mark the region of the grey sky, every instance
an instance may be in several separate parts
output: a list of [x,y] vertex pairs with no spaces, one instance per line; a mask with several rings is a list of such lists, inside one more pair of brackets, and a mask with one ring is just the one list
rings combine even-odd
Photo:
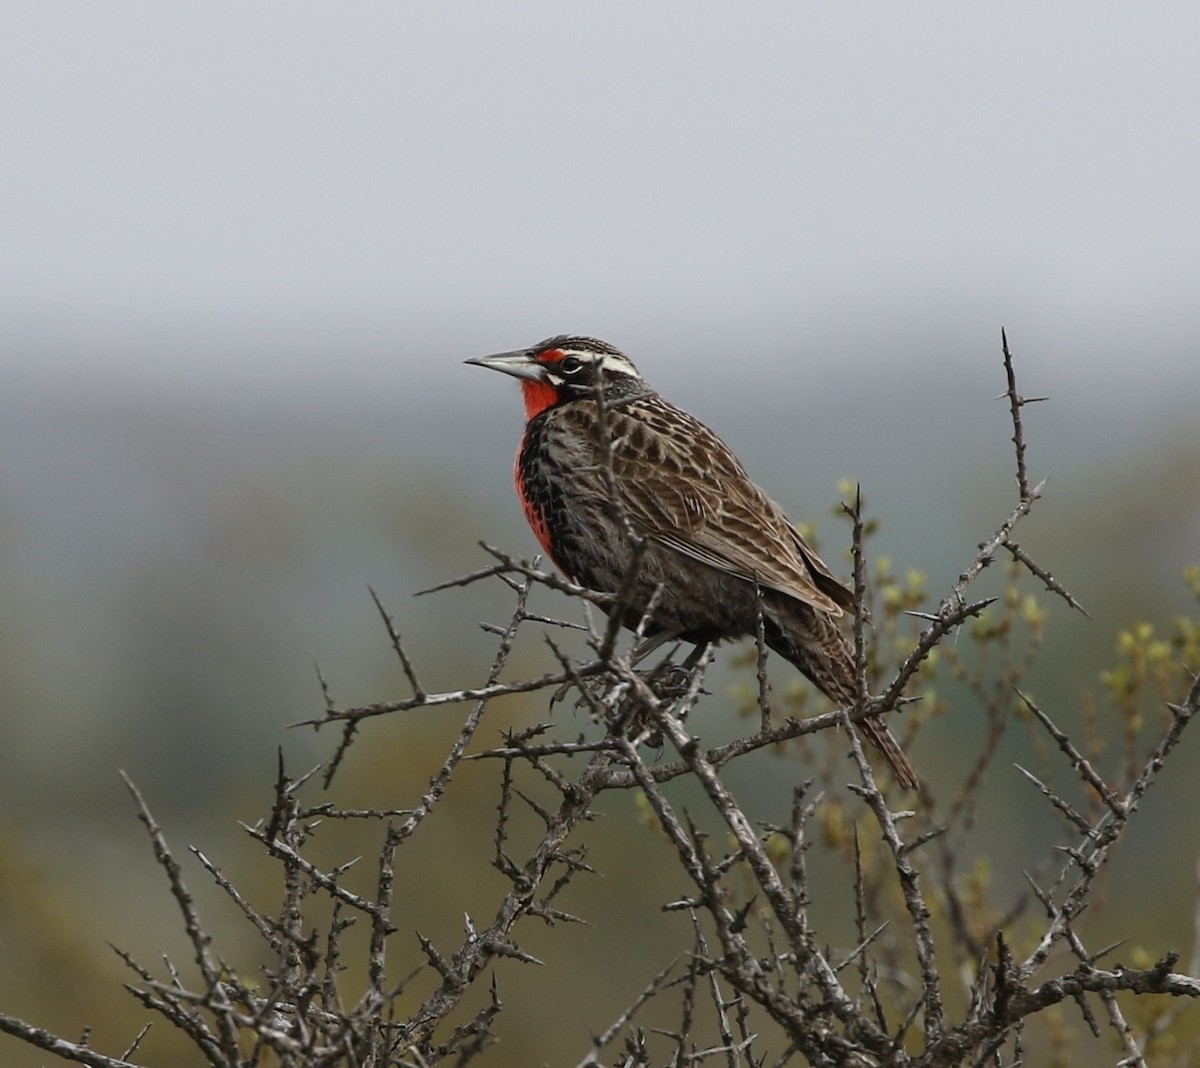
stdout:
[[194,380],[358,377],[383,383],[397,360],[432,373],[449,358],[516,345],[562,329],[609,334],[661,368],[691,352],[761,358],[782,331],[813,366],[900,357],[934,363],[967,343],[991,348],[1004,323],[1053,375],[1096,369],[1111,384],[1133,368],[1199,383],[1200,175],[1200,8],[1193,4],[490,4],[7,3],[0,7],[0,209],[0,358],[13,369],[34,359],[81,376]]

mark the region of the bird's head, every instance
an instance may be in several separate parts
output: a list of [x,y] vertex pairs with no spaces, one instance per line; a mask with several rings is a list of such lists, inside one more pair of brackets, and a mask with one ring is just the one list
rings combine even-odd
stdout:
[[546,409],[565,400],[593,395],[599,387],[607,398],[641,391],[644,387],[640,374],[629,358],[609,343],[593,338],[563,335],[545,340],[529,348],[467,360],[466,363],[498,370],[521,380],[527,419],[532,419]]

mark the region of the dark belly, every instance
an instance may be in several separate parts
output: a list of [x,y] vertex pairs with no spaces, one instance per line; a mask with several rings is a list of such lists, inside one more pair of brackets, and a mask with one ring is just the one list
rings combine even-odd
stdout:
[[[755,588],[751,583],[683,555],[671,548],[649,541],[628,593],[627,605],[621,610],[621,622],[631,630],[641,626],[648,609],[651,614],[643,632],[649,637],[664,631],[678,631],[682,640],[696,643],[743,637],[754,633],[757,608]],[[580,584],[615,595],[622,590],[634,554],[625,537],[612,532],[617,545],[566,552],[574,566],[574,577]]]

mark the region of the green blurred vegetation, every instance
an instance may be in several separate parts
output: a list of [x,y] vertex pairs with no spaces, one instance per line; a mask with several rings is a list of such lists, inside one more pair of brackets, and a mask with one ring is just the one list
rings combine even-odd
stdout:
[[[454,688],[481,680],[493,642],[475,623],[505,619],[506,591],[475,587],[411,601],[413,591],[481,565],[478,538],[533,554],[508,486],[508,447],[492,438],[515,420],[455,418],[451,436],[445,409],[373,402],[357,407],[143,404],[114,396],[59,408],[53,399],[13,405],[0,458],[0,580],[6,607],[0,637],[3,775],[0,784],[0,1009],[72,1037],[90,1025],[97,1048],[120,1050],[147,1018],[119,986],[125,976],[106,939],[152,964],[161,951],[188,960],[171,900],[117,775],[120,766],[139,784],[178,852],[193,842],[253,897],[277,895],[236,823],[265,813],[280,745],[292,774],[330,754],[335,738],[286,728],[320,710],[315,657],[341,705],[385,700],[406,688],[366,590],[376,588],[404,634],[427,688]],[[898,732],[922,724],[911,754],[934,791],[951,792],[986,744],[999,749],[975,821],[986,844],[969,862],[979,915],[1022,890],[1020,873],[1062,840],[1040,798],[1010,766],[1055,774],[1045,739],[1034,729],[992,737],[998,704],[1015,701],[1000,662],[1019,665],[1021,684],[1068,731],[1084,736],[1104,773],[1119,778],[1156,728],[1184,664],[1197,669],[1196,569],[1179,578],[1200,551],[1200,441],[1170,426],[1132,450],[1106,451],[1098,434],[1090,464],[1076,460],[1069,479],[1055,479],[1022,540],[1086,605],[1089,621],[1024,577],[1015,587],[1003,567],[987,578],[999,602],[936,658]],[[506,1006],[489,1063],[523,1065],[580,1056],[582,1036],[606,1024],[691,937],[684,918],[663,918],[659,904],[685,890],[651,821],[626,797],[606,809],[588,861],[604,875],[574,885],[569,910],[595,924],[526,934],[525,948],[552,964],[586,959],[593,982],[564,985],[556,968],[512,970],[501,986]],[[878,600],[875,639],[884,658],[902,654],[913,633],[902,613],[936,600],[1013,497],[1004,435],[997,431],[981,466],[975,449],[948,456],[928,486],[916,476],[898,501],[893,483],[874,501],[883,549],[871,559]],[[1107,877],[1094,940],[1136,913],[1148,956],[1193,946],[1197,796],[1186,753],[1169,766]],[[464,912],[487,906],[500,880],[487,864],[496,800],[493,770],[473,764],[455,781],[456,800],[422,829],[400,876],[410,927],[395,937],[396,953],[420,961],[415,929],[436,940],[459,933]],[[459,724],[454,712],[374,722],[339,774],[339,802],[406,805],[424,786]],[[754,759],[730,773],[753,814],[765,816],[785,804],[793,782],[840,758],[825,744]],[[828,890],[831,923],[847,931],[842,862],[855,818],[847,799],[829,807],[813,883]],[[705,737],[731,736],[744,725],[728,710],[752,702],[745,662],[726,653],[710,676]],[[195,863],[185,875],[215,933],[236,938],[240,920]],[[484,737],[550,716],[542,698],[509,702]],[[775,665],[776,685],[800,713],[815,701],[812,691]],[[47,1057],[0,1038],[5,1065],[42,1065]],[[372,851],[348,825],[330,864]],[[526,644],[510,670],[542,672],[546,650]],[[1055,462],[1035,427],[1029,431],[1035,471]],[[829,520],[820,526],[827,559],[845,532]],[[165,1052],[173,1040],[159,1023],[143,1048]],[[784,475],[753,471],[779,494]],[[1062,1018],[1064,1050],[1081,1024]],[[761,424],[726,433],[745,441]]]

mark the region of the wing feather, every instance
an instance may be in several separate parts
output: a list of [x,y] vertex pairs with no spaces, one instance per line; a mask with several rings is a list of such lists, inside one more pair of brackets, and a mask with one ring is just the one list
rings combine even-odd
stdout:
[[613,451],[614,479],[622,508],[639,532],[685,556],[789,596],[836,616],[853,604],[853,596],[833,575],[788,520],[780,508],[754,483],[728,447],[698,420],[654,395],[607,412]]

